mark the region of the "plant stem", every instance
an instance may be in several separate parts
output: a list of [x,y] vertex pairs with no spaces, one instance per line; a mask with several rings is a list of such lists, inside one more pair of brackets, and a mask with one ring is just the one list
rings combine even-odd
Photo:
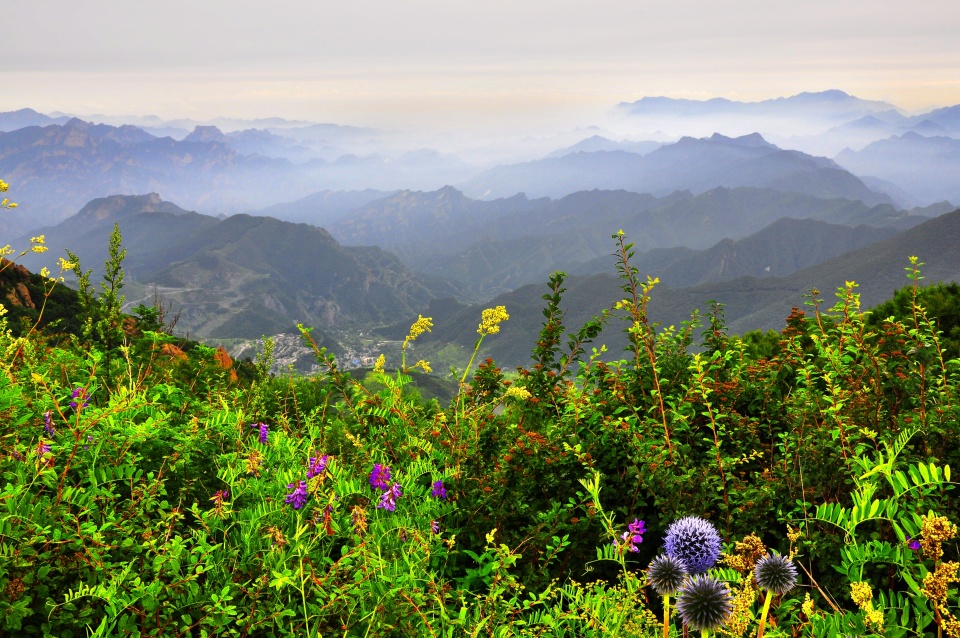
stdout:
[[664,607],[663,638],[669,638],[669,619],[670,613],[669,594],[665,594],[663,597]]
[[773,597],[773,593],[767,590],[764,605],[762,611],[758,629],[757,638],[763,638],[769,609]]

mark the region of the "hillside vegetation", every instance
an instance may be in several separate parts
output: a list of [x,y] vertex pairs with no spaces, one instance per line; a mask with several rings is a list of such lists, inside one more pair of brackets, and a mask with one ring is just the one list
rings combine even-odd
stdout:
[[[478,311],[467,327],[475,336],[470,366],[450,372],[457,391],[449,402],[423,399],[412,374],[432,373],[432,365],[412,349],[440,325],[420,315],[403,337],[399,355],[380,360],[363,378],[351,376],[300,326],[324,371],[316,377],[270,377],[271,340],[253,363],[240,367],[221,351],[172,339],[162,308],[140,306],[135,317],[123,315],[124,255],[117,230],[111,236],[101,282],[91,281],[79,263],[60,262],[80,279],[75,323],[43,324],[42,317],[26,316],[19,329],[0,316],[0,631],[19,636],[678,636],[686,634],[744,636],[957,636],[957,506],[950,469],[960,454],[960,362],[924,305],[920,261],[907,262],[908,286],[885,317],[867,322],[854,281],[845,283],[832,303],[815,294],[776,334],[728,336],[721,306],[705,317],[668,327],[651,322],[647,312],[657,281],[639,277],[623,233],[613,236],[620,284],[611,302],[624,321],[605,311],[581,327],[564,318],[564,274],[555,272],[545,293],[528,365],[509,373],[477,355],[515,319],[508,303]],[[613,362],[591,343],[604,327],[621,329],[626,347]],[[41,310],[64,286],[46,272],[30,298]],[[41,236],[25,249],[42,253]]]

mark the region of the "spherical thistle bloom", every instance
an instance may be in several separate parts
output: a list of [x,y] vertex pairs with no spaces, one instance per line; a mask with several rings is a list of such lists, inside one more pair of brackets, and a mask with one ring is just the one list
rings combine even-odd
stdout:
[[436,480],[432,485],[431,496],[437,499],[441,500],[445,500],[447,496],[447,490],[446,490],[442,480]]
[[684,623],[694,630],[713,630],[725,624],[731,613],[733,606],[732,593],[727,584],[709,575],[700,574],[688,579],[680,588],[677,595],[676,608]]
[[391,487],[382,494],[380,503],[378,503],[377,508],[381,508],[391,512],[395,511],[397,499],[401,497],[402,493],[400,484],[394,483],[392,487]]
[[760,559],[755,566],[754,575],[758,584],[763,589],[781,595],[793,589],[796,584],[798,575],[796,567],[790,559],[779,554],[768,554]]
[[661,554],[652,560],[647,570],[648,582],[660,596],[672,595],[678,591],[687,577],[688,573],[682,561],[667,554]]
[[307,479],[309,480],[317,476],[321,476],[325,473],[328,460],[328,455],[323,455],[320,457],[310,457],[307,473]]
[[44,414],[44,429],[47,435],[52,438],[56,435],[56,430],[54,425],[52,416],[54,412],[50,411],[46,411]]
[[301,509],[305,504],[308,499],[307,485],[306,481],[302,480],[295,483],[287,484],[288,489],[294,490],[285,497],[285,503],[292,505],[294,509]]
[[668,527],[664,542],[665,549],[669,555],[683,562],[690,574],[697,574],[705,572],[713,566],[719,558],[721,549],[721,539],[717,531],[712,524],[702,518],[694,516],[687,516],[676,521]]
[[370,475],[369,480],[370,485],[374,488],[383,491],[390,489],[391,473],[391,467],[376,463]]

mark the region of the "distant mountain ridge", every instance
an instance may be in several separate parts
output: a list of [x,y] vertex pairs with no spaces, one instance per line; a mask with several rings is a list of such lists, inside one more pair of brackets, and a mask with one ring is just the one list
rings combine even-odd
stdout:
[[678,190],[689,190],[697,194],[718,186],[731,187],[749,186],[802,193],[822,198],[843,197],[873,205],[893,202],[888,196],[872,191],[860,180],[829,159],[781,149],[755,133],[735,138],[715,134],[708,138],[685,137],[673,144],[664,145],[643,155],[621,151],[581,152],[519,164],[499,166],[485,172],[463,184],[461,188],[469,196],[481,199],[495,199],[523,193],[530,197],[560,197],[583,190],[623,190],[661,195]]
[[[803,295],[816,287],[823,302],[820,310],[827,311],[836,300],[833,292],[847,281],[856,281],[863,308],[868,308],[892,296],[894,291],[908,283],[904,273],[909,255],[918,255],[925,264],[921,269],[926,282],[960,281],[960,209],[899,233],[889,238],[782,277],[757,278],[747,277],[683,288],[673,288],[663,285],[654,288],[648,310],[649,319],[664,326],[677,325],[689,319],[694,309],[704,313],[711,299],[723,304],[728,330],[733,335],[757,329],[782,329],[792,306],[810,312]],[[478,305],[435,306],[444,310],[441,321],[435,321],[434,331],[418,343],[427,355],[440,346],[468,351],[474,340],[469,329],[484,306],[505,305],[511,317],[496,337],[485,342],[480,356],[490,356],[506,368],[528,363],[531,350],[542,323],[543,295],[547,290],[543,282],[518,288]],[[612,274],[568,277],[562,305],[566,312],[565,324],[574,330],[622,297],[621,281]],[[620,358],[627,341],[622,331],[626,324],[614,318],[593,345],[606,344],[609,349],[608,358]]]
[[[325,230],[308,225],[289,223],[267,217],[236,215],[223,220],[187,211],[161,199],[156,193],[143,196],[114,196],[91,201],[74,216],[57,225],[43,229],[49,251],[41,255],[30,253],[21,260],[29,268],[51,267],[67,247],[78,255],[84,267],[102,268],[109,234],[115,222],[119,223],[128,257],[124,264],[128,283],[128,303],[136,303],[130,295],[140,291],[149,300],[148,289],[156,285],[164,298],[183,309],[179,326],[197,337],[250,338],[282,332],[302,321],[324,332],[349,326],[383,323],[426,306],[431,298],[454,295],[455,289],[441,280],[414,275],[394,256],[376,247],[343,247]],[[20,238],[17,245],[23,245],[29,238]]]

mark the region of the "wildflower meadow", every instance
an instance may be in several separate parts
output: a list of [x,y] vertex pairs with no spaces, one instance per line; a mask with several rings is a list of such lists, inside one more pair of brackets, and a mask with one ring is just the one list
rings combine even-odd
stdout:
[[[61,261],[61,274],[29,275],[49,299],[71,271],[79,282],[77,329],[0,316],[0,634],[12,636],[297,636],[492,636],[814,636],[958,637],[958,504],[950,471],[960,453],[960,354],[947,347],[922,300],[922,262],[906,261],[907,313],[881,318],[860,307],[855,281],[827,300],[814,290],[791,311],[780,333],[729,335],[721,307],[679,326],[658,326],[646,313],[657,284],[631,266],[632,247],[621,232],[610,243],[624,294],[585,326],[566,326],[561,303],[565,276],[555,272],[545,291],[542,331],[532,335],[529,366],[505,371],[482,353],[511,311],[501,306],[482,312],[473,354],[464,367],[441,373],[422,360],[408,366],[407,347],[434,324],[422,315],[412,325],[397,362],[382,356],[373,369],[348,374],[326,350],[312,345],[323,372],[312,377],[270,375],[271,339],[254,362],[231,362],[215,349],[168,334],[154,307],[123,313],[121,237],[117,229],[102,282],[93,282],[74,256]],[[446,378],[456,391],[449,403],[420,397],[412,369]],[[607,353],[603,334],[623,330],[630,339],[626,352]],[[313,345],[310,327],[300,326],[304,342]]]

